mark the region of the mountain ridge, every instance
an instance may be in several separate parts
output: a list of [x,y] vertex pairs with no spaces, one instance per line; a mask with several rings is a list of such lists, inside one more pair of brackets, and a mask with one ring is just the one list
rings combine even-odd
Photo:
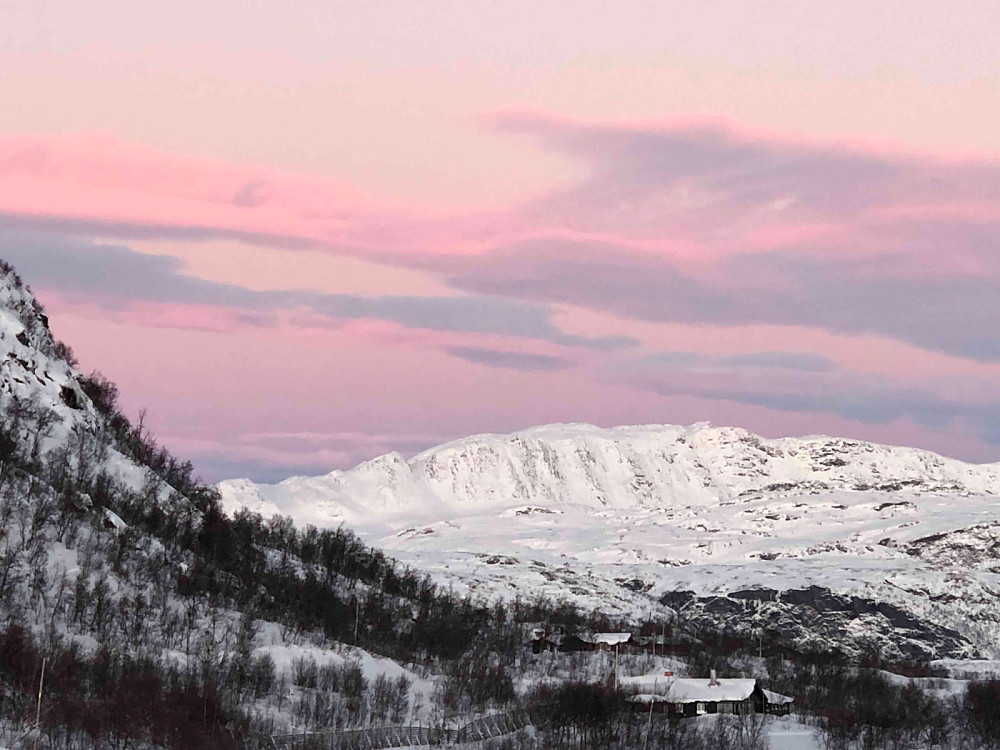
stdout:
[[[768,484],[752,483],[754,475],[777,480],[826,481],[831,489],[866,483],[873,489],[897,481],[932,480],[957,482],[971,480],[971,491],[1000,494],[1000,463],[972,464],[926,450],[819,435],[767,439],[743,429],[700,422],[687,426],[660,424],[632,425],[604,428],[585,423],[545,424],[510,433],[484,433],[454,440],[425,450],[406,460],[399,452],[389,452],[347,469],[316,476],[294,476],[274,484],[256,484],[247,479],[221,481],[218,486],[227,504],[246,505],[247,501],[239,493],[255,487],[265,502],[288,498],[281,490],[328,492],[333,499],[342,488],[345,500],[351,500],[350,491],[365,491],[368,477],[376,476],[378,498],[388,499],[385,491],[397,488],[400,482],[412,476],[413,500],[426,498],[428,491],[440,500],[482,502],[483,496],[467,485],[446,487],[441,475],[475,459],[494,460],[489,468],[506,470],[514,483],[526,476],[541,477],[548,468],[554,484],[567,481],[562,470],[572,457],[554,455],[559,445],[571,440],[573,451],[596,450],[617,444],[630,444],[638,448],[617,458],[625,476],[633,468],[631,480],[639,485],[612,487],[624,496],[651,495],[639,487],[663,466],[649,466],[660,459],[670,463],[687,458],[686,471],[699,470],[703,481],[712,481],[710,500],[765,488]],[[502,487],[490,486],[484,491],[504,503],[546,494],[569,500],[550,488],[530,487],[527,497],[513,491],[504,499]],[[666,500],[685,488],[690,496],[699,493],[661,472],[660,498]],[[869,462],[866,471],[836,471],[864,454],[893,461]],[[604,460],[602,485],[585,488],[595,500],[611,479],[612,461]],[[513,466],[515,456],[487,456],[488,450],[521,449],[522,467]],[[650,437],[663,443],[658,456],[637,443]],[[373,503],[362,508],[365,513],[378,512],[381,507]],[[693,446],[694,450],[679,450],[676,444]],[[587,496],[574,496],[573,502],[586,502]],[[551,458],[561,459],[561,465],[553,465]]]

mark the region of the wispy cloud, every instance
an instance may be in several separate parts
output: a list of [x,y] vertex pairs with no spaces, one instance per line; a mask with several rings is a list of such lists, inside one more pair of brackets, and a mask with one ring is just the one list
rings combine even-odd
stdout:
[[324,294],[304,290],[260,291],[236,285],[204,280],[185,274],[182,263],[172,256],[155,256],[135,252],[125,247],[39,235],[0,231],[0,255],[13,262],[36,286],[84,296],[97,304],[117,307],[130,302],[150,302],[171,305],[211,305],[238,311],[235,321],[244,320],[248,325],[259,326],[274,323],[267,315],[277,310],[311,312],[310,325],[315,325],[317,316],[334,321],[370,319],[387,321],[410,328],[504,336],[547,342],[554,344],[607,350],[633,346],[635,341],[623,336],[586,337],[565,333],[553,324],[551,310],[544,304],[483,295],[435,297],[419,296],[365,296],[354,294]]
[[809,353],[767,352],[754,355],[721,357],[668,352],[626,356],[608,370],[608,377],[667,396],[681,395],[751,404],[781,411],[829,414],[864,423],[882,424],[905,418],[930,428],[945,429],[960,421],[985,441],[1000,444],[996,425],[1000,419],[1000,388],[995,381],[979,378],[959,377],[894,381],[883,376],[845,371],[829,361]]
[[836,369],[835,363],[827,357],[809,352],[765,351],[750,354],[732,355],[721,360],[724,364],[740,367],[751,367],[785,369],[807,372],[822,372]]
[[450,354],[470,362],[491,367],[514,369],[530,372],[555,371],[572,367],[572,362],[563,358],[554,356],[529,352],[490,349],[479,347],[455,346],[446,348]]
[[[1000,362],[1000,329],[994,324],[1000,317],[1000,274],[987,269],[974,273],[930,272],[905,254],[868,258],[783,250],[726,256],[703,269],[687,270],[668,257],[650,256],[600,242],[529,242],[496,250],[493,254],[453,264],[460,269],[449,279],[456,288],[476,293],[569,304],[610,312],[620,316],[656,321],[734,325],[765,324],[814,327],[840,333],[871,333],[979,361]],[[940,250],[944,256],[951,250],[942,243]],[[1000,224],[995,245],[1000,248]]]

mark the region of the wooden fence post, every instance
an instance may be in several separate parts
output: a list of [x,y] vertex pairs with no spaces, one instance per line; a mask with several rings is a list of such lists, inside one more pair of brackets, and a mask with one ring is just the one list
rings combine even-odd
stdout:
[[34,727],[36,734],[34,745],[34,750],[38,750],[40,739],[40,714],[44,683],[44,679],[47,660],[43,658],[41,669],[37,699],[35,723]]

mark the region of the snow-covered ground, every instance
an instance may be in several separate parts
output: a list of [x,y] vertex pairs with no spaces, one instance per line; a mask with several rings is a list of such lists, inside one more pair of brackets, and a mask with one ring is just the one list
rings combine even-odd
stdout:
[[942,659],[931,662],[931,666],[945,670],[951,678],[961,680],[984,680],[1000,678],[1000,661],[994,660],[972,660]]
[[[273,623],[261,623],[254,655],[258,657],[266,654],[273,660],[276,673],[291,682],[295,663],[300,660],[312,660],[319,666],[342,666],[346,663],[357,665],[366,681],[371,685],[380,675],[394,681],[404,676],[409,684],[409,705],[429,707],[436,681],[424,677],[388,658],[374,655],[363,649],[345,644],[336,644],[335,649],[305,644],[289,644],[281,632],[281,628]],[[429,715],[414,715],[408,719],[413,721],[428,720]]]
[[[815,729],[803,723],[799,717],[792,715],[780,717],[776,716],[767,716],[765,727],[769,750],[822,750],[824,746],[822,740]],[[704,731],[711,732],[719,718],[719,715],[705,715],[700,717],[684,720],[697,723]]]
[[770,750],[821,750],[823,746],[814,729],[802,723],[799,717],[789,715],[784,717],[768,717],[767,732]]

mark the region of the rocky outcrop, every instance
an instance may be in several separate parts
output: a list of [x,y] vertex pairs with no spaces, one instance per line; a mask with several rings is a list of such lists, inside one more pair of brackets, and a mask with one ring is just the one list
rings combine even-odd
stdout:
[[891,661],[924,661],[941,658],[974,658],[978,655],[976,646],[957,631],[922,620],[890,603],[835,593],[827,588],[812,586],[807,588],[786,590],[756,589],[734,591],[722,596],[701,596],[691,591],[670,592],[661,598],[661,602],[675,609],[682,621],[698,627],[737,634],[750,638],[766,637],[769,643],[777,642],[804,651],[838,650],[852,657],[875,655]]

